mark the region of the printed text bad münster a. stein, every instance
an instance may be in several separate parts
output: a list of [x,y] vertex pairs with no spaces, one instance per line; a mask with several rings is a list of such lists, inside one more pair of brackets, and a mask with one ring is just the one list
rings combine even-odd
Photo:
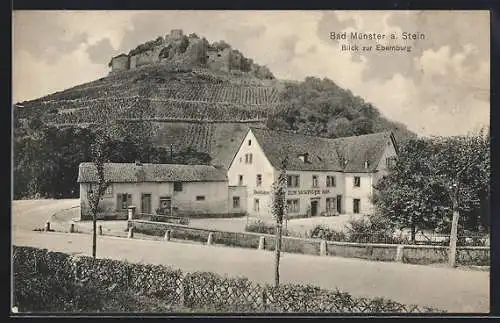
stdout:
[[385,34],[387,33],[377,33],[373,32],[369,33],[359,32],[330,32],[330,39],[333,40],[382,40],[389,39],[393,40],[397,39],[408,40],[424,40],[425,36],[423,33],[417,32],[412,33],[408,32]]

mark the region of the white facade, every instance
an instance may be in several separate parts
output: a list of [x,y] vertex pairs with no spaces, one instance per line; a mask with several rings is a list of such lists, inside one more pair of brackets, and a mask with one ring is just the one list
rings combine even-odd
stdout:
[[[387,170],[386,159],[396,156],[396,149],[390,138],[374,171],[354,173],[334,171],[307,171],[288,169],[287,176],[298,176],[298,186],[295,187],[295,179],[290,182],[287,192],[288,207],[287,212],[289,218],[309,216],[318,216],[327,214],[369,214],[373,212],[372,198],[374,186],[378,180]],[[279,170],[273,167],[250,129],[243,141],[228,170],[229,185],[245,185],[247,189],[247,211],[250,216],[271,219],[271,195],[272,185],[279,175]],[[327,184],[327,176],[335,177],[335,185],[329,180]]]
[[[230,186],[247,186],[247,200],[246,202],[248,214],[252,216],[270,216],[270,195],[272,183],[278,175],[264,153],[251,131],[249,131],[243,141],[228,170],[228,180]],[[260,186],[257,182],[257,175],[261,176]]]
[[[226,181],[218,182],[184,182],[178,187],[178,191],[174,190],[174,183],[170,182],[158,183],[145,182],[131,183],[111,183],[99,204],[99,214],[118,215],[126,217],[128,206],[135,206],[138,213],[152,214],[166,202],[175,215],[204,216],[217,214],[244,213],[246,208],[246,189],[242,187],[229,187]],[[91,215],[88,204],[87,195],[90,188],[90,183],[80,183],[80,198],[82,219],[88,219]],[[129,195],[128,201],[122,203],[122,196]]]

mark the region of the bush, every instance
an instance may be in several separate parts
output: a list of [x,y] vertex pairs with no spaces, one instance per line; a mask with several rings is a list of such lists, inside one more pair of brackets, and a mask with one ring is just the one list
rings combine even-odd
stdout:
[[341,231],[337,231],[329,228],[323,225],[317,225],[311,230],[310,237],[313,238],[322,239],[330,241],[347,241],[347,239],[345,233]]
[[380,298],[355,298],[347,293],[324,290],[314,286],[290,284],[281,285],[277,288],[252,282],[245,278],[231,278],[208,272],[197,272],[188,274],[160,265],[133,264],[121,261],[83,257],[74,258],[66,254],[51,252],[35,248],[14,246],[13,258],[14,288],[14,305],[22,312],[171,312],[175,311],[234,312],[316,312],[331,313],[384,312],[389,313],[400,312],[405,313],[438,311],[428,308],[420,309],[415,306],[408,306]]
[[350,219],[346,225],[346,236],[348,242],[369,243],[383,243],[396,244],[407,243],[406,239],[395,237],[394,231],[382,217],[372,216],[368,218]]
[[[260,220],[255,220],[249,223],[245,226],[245,231],[249,232],[262,233],[266,234],[275,235],[276,233],[276,224],[272,223],[267,223],[259,219]],[[289,236],[288,231],[283,228],[282,231],[282,235],[285,236]]]

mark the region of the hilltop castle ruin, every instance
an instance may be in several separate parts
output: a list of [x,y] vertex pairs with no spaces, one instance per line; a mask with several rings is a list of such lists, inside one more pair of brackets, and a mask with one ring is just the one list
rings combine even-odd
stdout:
[[108,65],[111,69],[110,74],[118,73],[123,71],[132,70],[142,66],[164,62],[166,61],[194,66],[203,66],[218,71],[223,71],[227,72],[234,70],[252,73],[262,78],[274,78],[270,71],[265,67],[254,64],[252,60],[244,57],[239,51],[233,49],[227,44],[223,42],[211,44],[204,38],[200,38],[194,34],[187,36],[179,29],[173,29],[170,33],[153,41],[150,41],[140,45],[126,54],[123,53],[112,58]]

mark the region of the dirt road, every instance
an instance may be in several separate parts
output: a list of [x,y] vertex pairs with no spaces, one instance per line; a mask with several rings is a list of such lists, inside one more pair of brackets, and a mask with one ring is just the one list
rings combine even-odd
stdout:
[[[454,312],[489,312],[489,272],[395,263],[387,263],[337,257],[324,257],[294,254],[284,254],[281,264],[281,281],[286,282],[307,283],[330,289],[338,288],[355,296],[384,297],[403,303],[435,307]],[[273,279],[273,252],[266,251],[183,243],[133,239],[103,236],[98,238],[97,257],[129,260],[127,261],[170,265],[185,271],[210,271],[231,276],[244,276],[255,281],[272,283]],[[31,201],[22,201],[24,205],[20,207],[14,203],[13,227],[13,244],[23,246],[30,246],[68,253],[90,255],[91,249],[91,237],[86,234],[70,234],[51,232],[34,232],[32,227],[42,227],[48,217],[59,208],[71,207],[75,204],[73,200],[59,201],[50,200],[41,202]]]

